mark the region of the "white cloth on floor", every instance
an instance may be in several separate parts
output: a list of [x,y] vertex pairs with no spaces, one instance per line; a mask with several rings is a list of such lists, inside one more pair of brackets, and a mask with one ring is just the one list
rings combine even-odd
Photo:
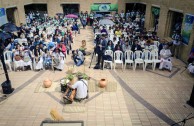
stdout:
[[172,69],[172,61],[170,57],[171,55],[171,51],[168,49],[162,49],[160,52],[160,54],[161,58],[162,56],[160,65],[159,69],[163,69],[163,68],[167,69],[171,71]]
[[35,69],[36,70],[43,69],[43,57],[41,56],[37,64],[36,60],[34,63]]
[[194,64],[193,66],[191,62],[190,64],[189,64],[187,69],[188,69],[190,73],[194,74]]
[[[18,61],[14,60],[14,66],[17,70],[18,67],[23,67],[24,65],[24,61],[22,59]],[[20,52],[19,51],[15,51],[14,54],[14,58],[16,55],[20,55]]]
[[53,54],[52,54],[54,58],[59,58],[60,60],[59,65],[55,66],[54,67],[58,69],[63,70],[65,62],[64,59],[64,55],[61,51],[60,53],[53,52]]

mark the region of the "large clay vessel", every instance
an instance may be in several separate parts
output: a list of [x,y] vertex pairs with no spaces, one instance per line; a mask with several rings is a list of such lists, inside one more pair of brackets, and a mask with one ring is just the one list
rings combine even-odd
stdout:
[[105,79],[101,79],[99,82],[99,87],[103,88],[106,87],[107,83],[107,80]]
[[45,79],[43,82],[43,84],[45,88],[49,88],[52,84],[52,81],[48,79]]

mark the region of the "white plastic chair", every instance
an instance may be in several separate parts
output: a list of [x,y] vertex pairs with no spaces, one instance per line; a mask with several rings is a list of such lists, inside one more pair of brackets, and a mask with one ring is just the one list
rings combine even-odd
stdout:
[[11,72],[12,70],[11,64],[12,60],[12,51],[5,51],[4,54],[4,58],[5,64],[7,64]]
[[135,51],[134,54],[135,64],[135,68],[133,69],[137,70],[136,69],[137,64],[142,64],[143,66],[143,71],[144,69],[144,61],[142,57],[143,55],[142,56],[142,51]]
[[[34,55],[33,57],[33,66],[34,70],[40,69],[44,69],[44,67],[43,62],[44,64],[43,59],[44,52],[41,52],[41,55],[39,57],[39,61],[37,63]],[[33,49],[32,54],[34,54],[34,50]],[[38,69],[37,67],[38,64]]]
[[150,45],[150,50],[151,48],[150,52],[151,51],[153,50],[158,51],[158,47],[155,45]]
[[[18,63],[15,59],[15,54],[13,60],[13,67],[15,72],[16,70],[21,64],[21,61],[18,65]],[[23,71],[24,71],[24,66],[23,65],[21,66]],[[19,66],[19,64],[20,64],[20,65]]]
[[114,69],[115,71],[116,64],[122,64],[122,70],[123,68],[123,52],[121,51],[115,51],[114,54]]
[[154,46],[155,44],[158,48],[160,44],[160,42],[158,41],[152,41],[154,42]]
[[161,62],[161,60],[159,60],[158,56],[158,52],[156,50],[152,50],[151,52],[152,62],[153,60],[152,69],[155,70],[156,64]]
[[126,53],[124,54],[125,58],[125,64],[124,69],[126,69],[126,67],[127,63],[132,64],[132,67],[134,71],[134,67],[133,54],[134,56],[133,51],[129,50],[128,50],[124,52]]
[[[105,55],[108,55],[112,57],[113,59],[113,51],[111,50],[106,50],[105,53]],[[111,69],[112,71],[112,61],[106,60],[104,60],[103,67],[104,70],[105,63],[110,63]]]
[[148,50],[144,50],[143,54],[144,64],[144,70],[146,70],[147,64],[153,64],[153,60],[151,59],[152,57],[151,56],[151,52]]
[[[30,60],[30,67],[32,71],[33,69],[32,60]],[[29,51],[24,51],[24,54],[27,52]],[[28,52],[30,53],[31,56],[32,54],[32,52]]]

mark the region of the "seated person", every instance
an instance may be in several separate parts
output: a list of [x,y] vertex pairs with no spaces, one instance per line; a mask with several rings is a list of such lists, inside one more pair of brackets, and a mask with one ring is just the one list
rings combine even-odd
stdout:
[[22,50],[20,45],[18,44],[17,43],[16,48],[13,52],[14,61],[14,65],[15,69],[20,68],[18,69],[23,69],[24,65],[23,56],[23,50]]
[[[78,75],[78,81],[74,84],[73,85],[69,84],[68,85],[69,90],[70,89],[76,90],[75,98],[73,98],[79,101],[81,101],[88,98],[88,84],[86,80],[82,78],[84,77],[80,75],[79,77]],[[67,99],[72,102],[73,102],[73,99],[68,97],[70,97],[69,95],[71,94],[68,92],[68,88],[67,90],[64,95],[63,98]]]
[[108,33],[106,29],[104,25],[103,28],[101,31],[101,33],[109,34]]
[[52,54],[53,58],[54,66],[54,70],[57,70],[62,71],[63,70],[65,61],[64,60],[65,55],[58,49],[60,48],[55,48],[55,49]]
[[50,67],[52,63],[52,59],[50,51],[49,52],[46,48],[43,58],[44,60],[43,64],[44,63],[45,68],[46,68]]
[[140,45],[139,44],[138,40],[135,40],[135,42],[132,46],[131,49],[133,52],[138,51],[142,51],[142,49]]
[[172,69],[171,55],[172,55],[168,45],[163,46],[165,47],[160,51],[161,62],[159,68],[160,69],[164,69],[164,68],[169,70],[170,72]]
[[57,47],[60,51],[61,52],[62,52],[65,57],[66,55],[66,46],[65,46],[63,41],[59,41],[61,42],[57,45]]
[[32,58],[33,58],[35,62],[34,63],[34,67],[35,65],[34,69],[37,70],[43,69],[43,53],[44,53],[39,47],[39,45],[35,45],[37,46],[32,50]]
[[[23,57],[23,61],[24,61],[23,65],[26,67],[30,66],[31,68],[32,62],[32,52],[28,49],[30,48],[26,47],[24,48]],[[32,71],[32,68],[31,69]]]
[[73,59],[76,66],[79,66],[83,64],[84,62],[84,56],[82,52],[83,51],[77,50],[73,50],[72,53],[72,59]]

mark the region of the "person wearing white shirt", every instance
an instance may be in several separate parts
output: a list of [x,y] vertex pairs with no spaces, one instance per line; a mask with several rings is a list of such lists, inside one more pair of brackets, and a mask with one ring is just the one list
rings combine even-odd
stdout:
[[171,54],[172,56],[170,49],[169,50],[168,45],[163,46],[165,47],[160,51],[161,62],[159,68],[159,69],[163,70],[161,69],[168,69],[170,72],[172,69]]

